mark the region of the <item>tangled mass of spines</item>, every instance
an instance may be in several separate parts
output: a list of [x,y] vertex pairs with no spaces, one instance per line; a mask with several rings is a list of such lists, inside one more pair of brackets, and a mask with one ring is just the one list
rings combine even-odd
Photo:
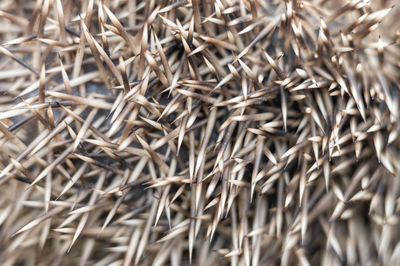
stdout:
[[106,0],[66,1],[57,0],[13,1],[0,1],[0,226],[0,265],[277,265],[396,265],[400,263],[399,201],[400,191],[399,93],[400,85],[399,12],[394,1],[217,0],[165,1]]

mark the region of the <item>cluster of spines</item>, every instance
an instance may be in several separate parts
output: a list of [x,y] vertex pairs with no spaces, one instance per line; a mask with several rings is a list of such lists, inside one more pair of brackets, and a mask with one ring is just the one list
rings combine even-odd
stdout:
[[400,186],[397,173],[400,169],[398,132],[399,126],[399,56],[397,24],[381,25],[384,17],[388,20],[398,14],[391,6],[374,7],[365,1],[356,0],[335,5],[327,1],[181,1],[83,1],[39,0],[33,5],[20,6],[5,2],[0,13],[0,19],[10,31],[2,31],[1,57],[0,164],[1,247],[0,260],[6,266],[17,262],[46,263],[56,262],[105,265],[185,264],[212,265],[217,263],[237,265],[300,264],[397,264],[400,260],[397,230]]

